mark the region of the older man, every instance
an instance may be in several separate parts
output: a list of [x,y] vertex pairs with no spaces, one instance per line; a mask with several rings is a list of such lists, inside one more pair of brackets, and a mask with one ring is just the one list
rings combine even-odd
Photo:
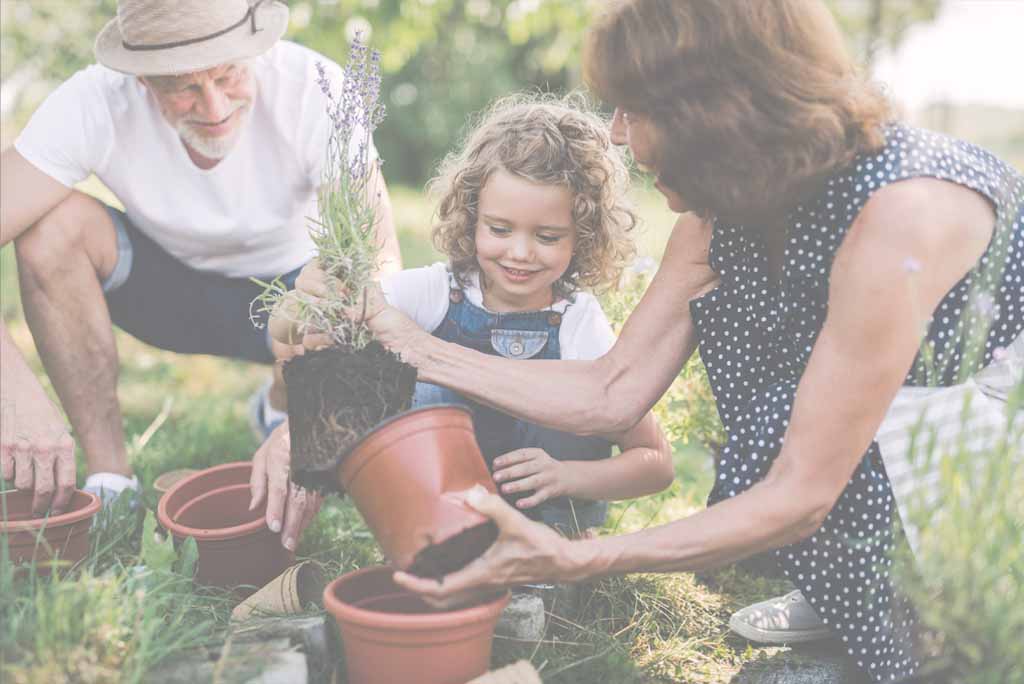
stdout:
[[[98,36],[95,47],[97,62],[66,81],[46,100],[2,158],[0,245],[15,241],[25,315],[46,370],[87,458],[86,488],[108,495],[139,486],[128,462],[117,395],[118,359],[111,323],[154,346],[182,353],[204,353],[270,364],[290,350],[272,348],[264,330],[253,328],[248,305],[260,291],[249,279],[281,277],[290,285],[313,251],[305,217],[313,215],[328,134],[325,99],[316,82],[316,62],[321,61],[340,86],[341,69],[310,50],[279,40],[287,25],[288,8],[279,2],[236,0],[120,0],[117,15]],[[73,444],[59,412],[48,400],[4,329],[2,333],[2,475],[20,489],[34,489],[35,512],[65,507],[75,483]],[[310,506],[303,492],[282,493],[278,487],[270,510],[271,528],[285,528],[285,542],[293,542]],[[255,419],[265,436],[284,407],[281,377],[278,372],[253,403]],[[401,267],[386,190],[378,213],[385,268]],[[124,205],[123,213],[71,188],[94,173]]]

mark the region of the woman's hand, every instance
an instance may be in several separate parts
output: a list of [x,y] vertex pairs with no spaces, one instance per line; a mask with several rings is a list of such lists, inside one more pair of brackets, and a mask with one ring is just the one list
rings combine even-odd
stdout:
[[[415,342],[424,335],[424,331],[403,313],[388,304],[379,283],[375,281],[366,287],[359,304],[349,309],[347,313],[350,319],[365,321],[377,340],[388,349],[400,355],[405,362],[415,365],[417,346]],[[342,285],[337,279],[327,275],[320,267],[318,261],[314,259],[303,268],[296,280],[295,293],[305,301],[316,303],[328,297],[329,287],[341,291]],[[302,334],[302,344],[308,349],[317,349],[331,344],[330,336],[323,331],[305,330]]]
[[294,551],[301,534],[319,511],[323,497],[318,493],[312,492],[289,481],[290,469],[290,439],[288,421],[284,420],[270,435],[253,457],[253,467],[250,482],[252,497],[249,510],[254,510],[267,498],[266,521],[272,532],[281,532],[282,545],[290,551]]
[[517,508],[530,508],[550,499],[560,496],[573,496],[577,488],[577,475],[571,462],[564,462],[554,459],[545,450],[538,448],[523,448],[506,453],[494,459],[493,465],[494,469],[493,478],[503,494],[514,494],[533,490],[533,494],[516,501]]
[[428,579],[397,571],[393,577],[397,584],[420,595],[434,606],[447,608],[465,604],[496,590],[531,582],[575,580],[584,578],[574,570],[576,564],[572,557],[573,543],[545,525],[529,520],[499,497],[478,486],[465,493],[464,500],[469,506],[495,521],[499,529],[499,536],[492,546],[481,556],[462,569],[439,580]]

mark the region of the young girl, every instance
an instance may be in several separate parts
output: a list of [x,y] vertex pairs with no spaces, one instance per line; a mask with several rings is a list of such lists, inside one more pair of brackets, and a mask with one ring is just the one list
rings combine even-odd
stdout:
[[[596,298],[582,289],[614,285],[634,247],[627,234],[636,221],[625,199],[629,175],[600,118],[574,103],[516,96],[496,102],[469,136],[462,150],[447,157],[429,188],[439,199],[438,220],[433,231],[435,245],[450,261],[394,274],[381,282],[385,299],[439,339],[512,359],[593,359],[604,355],[614,344],[614,334]],[[500,492],[526,514],[571,535],[604,524],[607,500],[632,498],[663,490],[674,479],[670,450],[652,414],[646,415],[637,425],[614,440],[622,453],[610,459],[613,444],[604,438],[578,436],[519,420],[433,384],[417,383],[414,406],[456,402],[472,407],[477,438]],[[287,341],[291,326],[271,325],[272,333]],[[318,277],[299,281],[324,282],[315,264],[306,268]]]

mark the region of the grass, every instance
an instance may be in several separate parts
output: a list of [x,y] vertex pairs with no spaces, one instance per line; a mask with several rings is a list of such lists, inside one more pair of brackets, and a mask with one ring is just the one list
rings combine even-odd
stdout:
[[[144,532],[143,513],[114,510],[85,563],[59,578],[40,580],[24,573],[17,577],[5,559],[0,567],[0,679],[20,684],[39,682],[142,682],[153,668],[196,644],[226,637],[231,603],[223,594],[194,592],[181,561],[164,561]],[[690,574],[632,576],[605,580],[590,586],[579,610],[550,619],[548,632],[539,644],[496,639],[494,665],[527,657],[539,668],[547,684],[583,682],[728,682],[744,665],[770,657],[780,649],[756,649],[729,635],[726,622],[731,611],[780,589],[779,583],[755,579],[734,568],[700,578]],[[264,380],[268,372],[248,364],[203,356],[180,356],[148,347],[120,331],[116,334],[122,368],[119,390],[132,463],[144,488],[144,510],[155,509],[157,498],[151,482],[165,470],[250,459],[257,445],[246,424],[246,399]],[[701,507],[714,477],[707,445],[721,439],[721,431],[701,365],[692,362],[656,409],[675,447],[676,482],[665,493],[611,506],[607,533],[633,530],[679,518]],[[349,501],[332,497],[300,541],[298,555],[319,561],[328,577],[381,561],[380,551]],[[391,189],[406,266],[424,265],[439,259],[428,238],[431,206],[419,192],[406,188]],[[49,389],[21,314],[13,252],[9,246],[0,252],[0,311],[13,337]],[[638,203],[648,228],[638,236],[641,253],[657,257],[664,247],[672,219],[655,195],[639,192]],[[646,285],[640,277],[606,301],[611,317],[619,322]]]

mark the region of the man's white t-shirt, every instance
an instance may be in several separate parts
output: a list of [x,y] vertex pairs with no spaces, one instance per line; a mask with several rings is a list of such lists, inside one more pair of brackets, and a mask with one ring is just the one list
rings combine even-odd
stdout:
[[316,62],[324,64],[336,95],[341,91],[341,67],[311,50],[280,40],[269,52],[251,62],[257,88],[253,104],[234,147],[213,169],[203,170],[194,165],[174,128],[164,119],[153,96],[137,78],[95,64],[79,72],[55,90],[38,109],[14,143],[17,152],[43,172],[69,187],[95,174],[123,204],[129,220],[174,257],[194,268],[234,277],[280,275],[303,265],[315,250],[308,233],[307,217],[316,217],[316,189],[320,183],[329,132],[327,100],[317,84]]
[[[381,283],[385,298],[389,304],[403,312],[425,330],[432,332],[441,324],[447,314],[450,301],[451,274],[447,264],[441,262],[425,267],[405,270],[385,277]],[[560,300],[548,308],[563,315],[558,337],[563,360],[591,360],[603,356],[614,345],[616,337],[597,299],[589,292],[577,292],[572,301]],[[462,288],[467,299],[476,306],[484,308],[478,273],[471,273],[467,287]]]

